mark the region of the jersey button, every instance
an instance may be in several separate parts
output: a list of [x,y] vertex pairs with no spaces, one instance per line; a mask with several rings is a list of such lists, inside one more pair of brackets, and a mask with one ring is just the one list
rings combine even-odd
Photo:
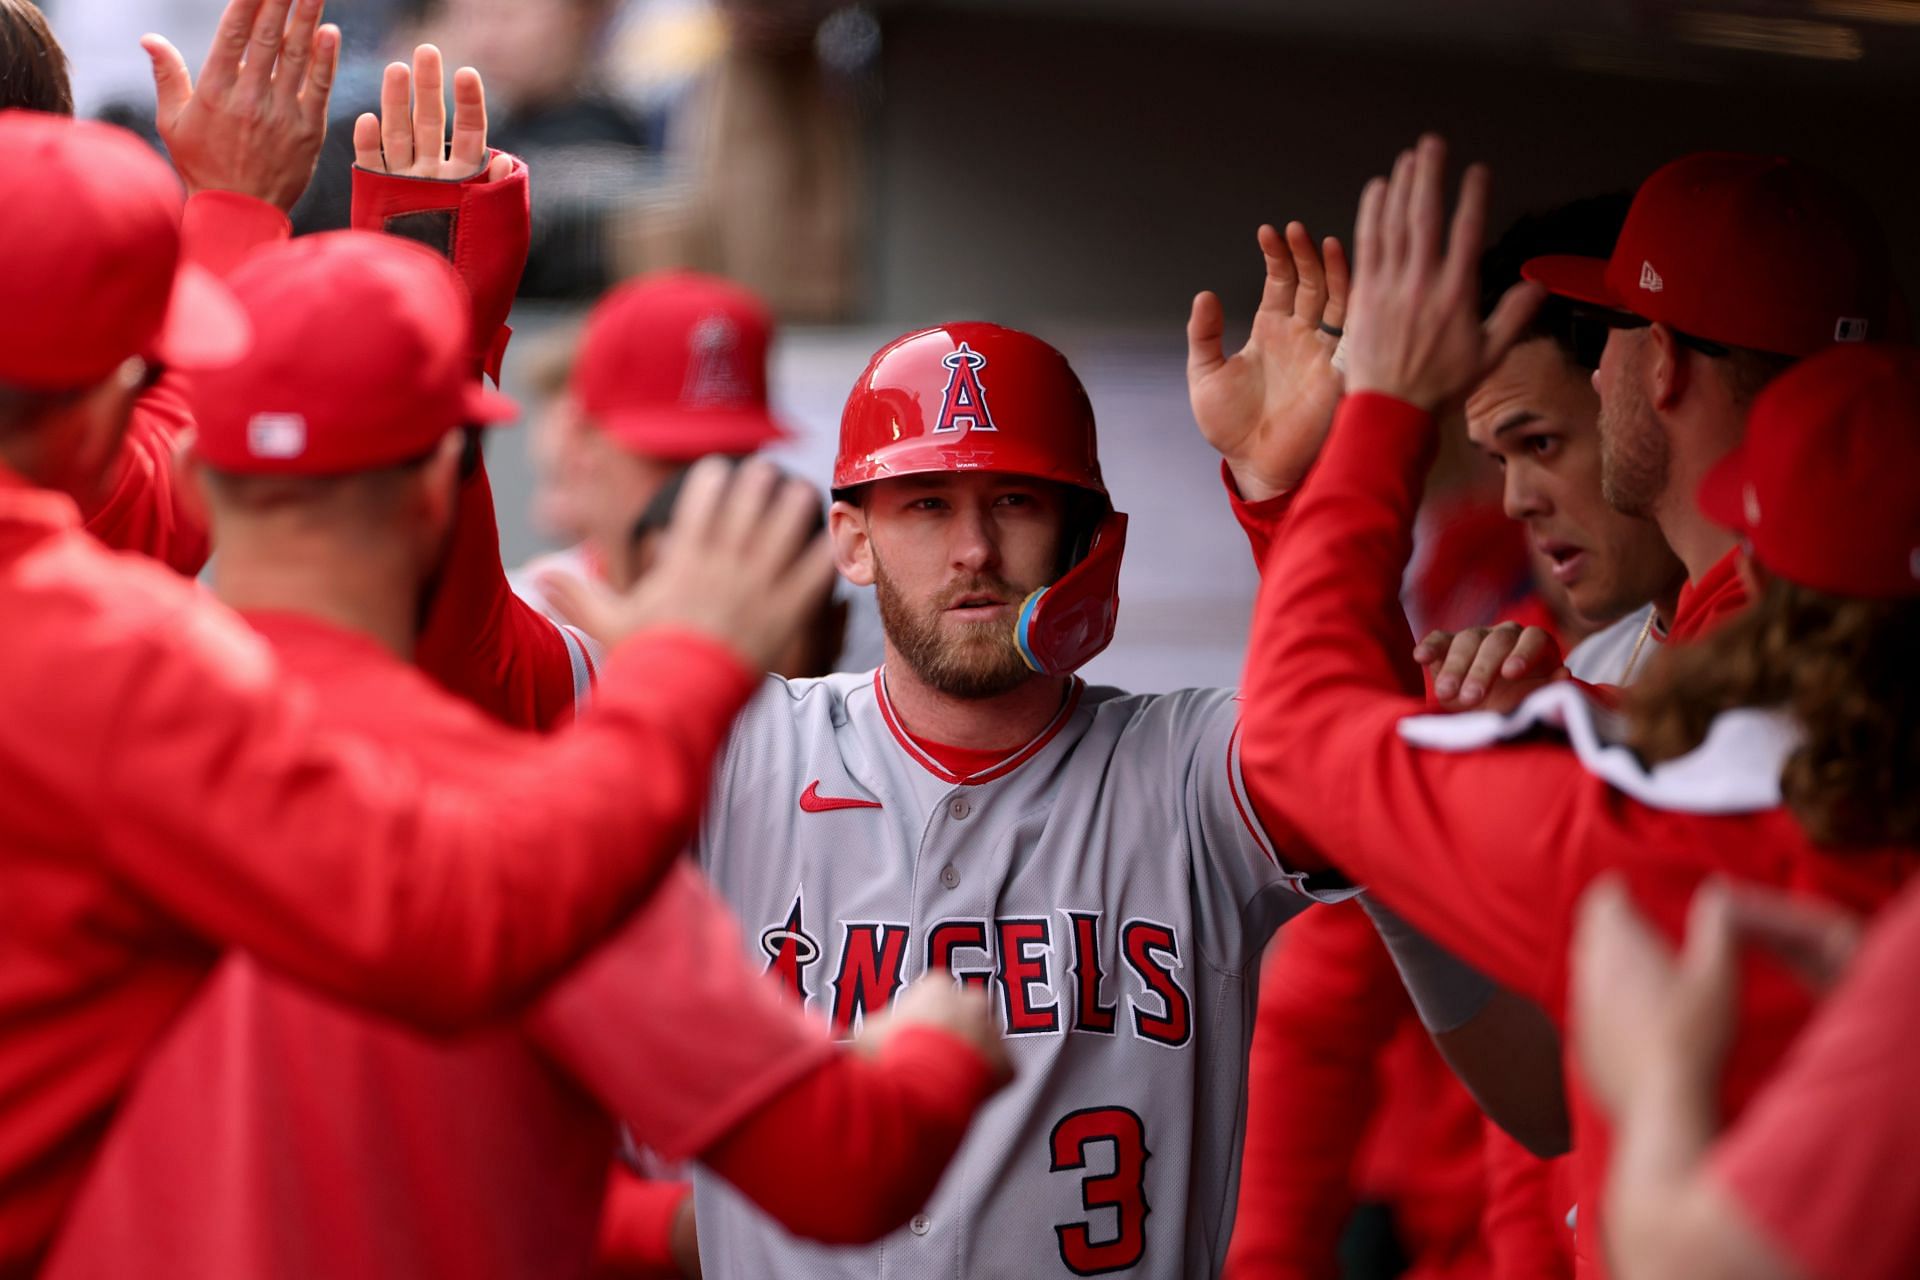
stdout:
[[955,865],[947,864],[940,873],[940,880],[944,887],[951,890],[957,887],[960,881],[960,876]]
[[910,1220],[909,1227],[914,1234],[922,1236],[927,1235],[931,1228],[931,1220],[924,1214],[917,1214]]
[[971,811],[970,803],[964,796],[955,798],[950,805],[951,816],[956,820],[963,820],[968,817]]

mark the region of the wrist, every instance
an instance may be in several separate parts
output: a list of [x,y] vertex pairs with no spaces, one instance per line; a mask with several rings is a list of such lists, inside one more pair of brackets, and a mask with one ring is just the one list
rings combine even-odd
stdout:
[[1222,458],[1237,497],[1247,504],[1259,504],[1284,496],[1299,487],[1305,471],[1276,473],[1264,471],[1241,459]]

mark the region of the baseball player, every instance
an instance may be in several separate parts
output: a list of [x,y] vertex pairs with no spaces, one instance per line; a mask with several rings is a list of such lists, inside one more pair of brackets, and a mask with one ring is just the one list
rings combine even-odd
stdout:
[[[890,647],[877,672],[769,684],[732,740],[696,850],[710,877],[746,926],[750,954],[840,1035],[852,1033],[918,974],[938,969],[994,995],[1019,1082],[984,1111],[935,1198],[904,1230],[871,1249],[829,1251],[795,1241],[714,1180],[697,1179],[702,1264],[716,1276],[922,1274],[1216,1274],[1230,1233],[1255,961],[1267,937],[1313,895],[1346,896],[1347,888],[1304,884],[1238,779],[1235,699],[1225,690],[1137,698],[1086,686],[1070,673],[1111,639],[1125,518],[1113,510],[1099,475],[1090,404],[1063,357],[1036,338],[988,324],[956,324],[909,333],[878,353],[848,399],[829,523],[844,577],[877,588]],[[1193,359],[1207,381],[1200,419],[1225,459],[1235,511],[1257,549],[1264,549],[1339,396],[1323,319],[1343,301],[1310,252],[1300,266],[1285,248],[1273,254],[1254,341],[1230,359],[1221,354],[1219,303],[1208,294],[1193,327]],[[606,595],[586,583],[567,602],[571,620],[597,635]],[[507,592],[501,575],[469,589]]]
[[576,517],[587,532],[579,544],[534,559],[514,575],[515,590],[549,613],[541,579],[554,572],[602,580],[626,558],[630,530],[655,495],[684,467],[707,454],[744,456],[792,435],[767,406],[767,355],[774,323],[765,305],[747,289],[722,279],[685,271],[654,274],[616,287],[597,304],[587,319],[564,396],[557,447]]
[[[70,1220],[47,1275],[113,1275],[135,1256],[148,1276],[550,1276],[587,1271],[618,1114],[656,1150],[707,1161],[798,1234],[861,1241],[897,1224],[924,1198],[997,1069],[984,1000],[936,983],[917,993],[874,1047],[842,1051],[738,958],[737,929],[691,867],[682,864],[629,926],[547,999],[523,1030],[497,1030],[455,1045],[436,1044],[313,997],[239,956],[230,959],[148,1063]],[[466,386],[465,298],[453,269],[423,248],[391,237],[342,231],[258,253],[232,279],[253,326],[254,350],[240,366],[199,378],[192,397],[218,543],[214,586],[273,646],[289,672],[325,686],[325,722],[393,741],[411,758],[452,760],[478,786],[535,750],[531,740],[487,734],[480,716],[403,666],[424,585],[436,575],[461,423],[486,406]],[[793,1184],[779,1157],[808,1149],[830,1197]],[[688,477],[687,505],[709,506],[727,474],[714,467]],[[263,416],[303,422],[301,440],[258,429]],[[770,541],[797,515],[790,497],[767,516]],[[732,482],[771,496],[771,472],[762,466]],[[435,1152],[432,1173],[410,1158],[413,1150]],[[377,351],[416,353],[409,361],[373,358]]]
[[[0,114],[7,163],[0,175],[0,266],[9,334],[0,368],[0,609],[9,621],[0,642],[0,749],[11,784],[0,804],[0,1184],[0,1275],[34,1266],[141,1056],[198,985],[223,945],[235,944],[338,997],[430,1026],[458,1026],[511,1010],[621,921],[676,855],[726,724],[753,686],[753,667],[797,625],[805,577],[826,574],[826,561],[731,565],[739,546],[699,532],[674,547],[679,584],[646,608],[656,625],[613,656],[595,716],[506,778],[482,789],[348,733],[320,732],[312,692],[288,683],[260,640],[174,573],[106,552],[82,532],[73,495],[95,492],[142,386],[156,367],[215,367],[244,353],[249,330],[228,293],[204,270],[179,264],[181,196],[168,168],[129,133],[51,115]],[[266,422],[261,431],[289,440],[294,424]]]
[[[1248,667],[1246,761],[1311,843],[1442,946],[1564,1021],[1566,950],[1574,899],[1601,871],[1619,870],[1664,929],[1674,929],[1695,884],[1717,871],[1871,909],[1888,898],[1914,867],[1914,851],[1880,815],[1874,789],[1888,777],[1848,724],[1809,702],[1714,680],[1770,626],[1806,627],[1794,662],[1833,662],[1834,631],[1821,620],[1836,595],[1871,594],[1893,578],[1892,564],[1851,531],[1818,540],[1820,565],[1755,552],[1767,572],[1806,574],[1767,582],[1757,613],[1730,623],[1685,663],[1636,713],[1640,757],[1610,742],[1610,726],[1570,683],[1540,691],[1513,715],[1429,716],[1395,688],[1394,641],[1378,632],[1378,609],[1396,596],[1433,425],[1432,407],[1470,386],[1515,340],[1541,295],[1529,285],[1515,289],[1483,325],[1472,294],[1472,264],[1485,211],[1485,170],[1468,170],[1451,238],[1442,233],[1444,145],[1430,137],[1397,162],[1392,180],[1370,183],[1359,212],[1348,386],[1326,448],[1295,501],[1263,585]],[[1775,974],[1755,974],[1720,1099],[1736,1114],[1771,1069],[1808,1010],[1805,995]],[[1606,1129],[1577,1075],[1569,1085],[1575,1121],[1581,1270],[1592,1273],[1605,1212]],[[1771,504],[1757,496],[1742,514],[1738,454],[1728,455],[1701,498],[1733,536],[1753,539]],[[1804,410],[1793,378],[1756,401],[1754,428]],[[1796,762],[1804,749],[1865,766],[1809,778]],[[1797,582],[1823,595],[1792,623]],[[1681,708],[1687,685],[1701,688],[1706,705]],[[1562,727],[1573,749],[1539,738]]]

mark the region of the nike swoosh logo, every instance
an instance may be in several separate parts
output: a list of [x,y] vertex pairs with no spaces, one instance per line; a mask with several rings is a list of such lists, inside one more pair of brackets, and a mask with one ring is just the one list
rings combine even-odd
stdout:
[[878,801],[857,798],[821,796],[818,791],[819,783],[816,779],[806,789],[799,798],[799,806],[804,812],[815,813],[847,809],[879,809],[883,807]]

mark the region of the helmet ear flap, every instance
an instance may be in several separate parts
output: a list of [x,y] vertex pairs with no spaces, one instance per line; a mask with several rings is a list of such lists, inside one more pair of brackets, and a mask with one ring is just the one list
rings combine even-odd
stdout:
[[1027,597],[1015,622],[1015,641],[1026,664],[1036,672],[1052,675],[1068,674],[1098,654],[1111,642],[1117,621],[1119,572],[1125,544],[1127,516],[1111,510],[1090,527],[1085,552],[1059,580]]

